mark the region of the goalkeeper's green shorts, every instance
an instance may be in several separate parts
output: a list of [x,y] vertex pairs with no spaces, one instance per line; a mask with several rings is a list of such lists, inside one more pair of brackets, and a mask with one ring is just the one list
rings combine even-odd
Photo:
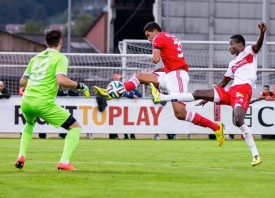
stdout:
[[23,114],[27,122],[32,123],[34,123],[37,117],[38,117],[57,128],[61,126],[68,118],[70,115],[69,111],[68,111],[64,109],[58,104],[54,102],[46,103],[41,102],[40,104],[37,103],[27,99],[23,97],[21,101],[21,109],[22,107]]

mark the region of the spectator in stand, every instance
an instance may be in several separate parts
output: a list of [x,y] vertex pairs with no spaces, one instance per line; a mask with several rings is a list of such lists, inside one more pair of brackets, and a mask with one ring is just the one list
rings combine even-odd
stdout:
[[[142,94],[136,89],[133,90],[129,92],[125,92],[124,97],[126,97],[130,99],[134,99],[136,101],[137,99],[142,97]],[[128,134],[125,133],[124,135],[124,139],[129,139]],[[133,139],[135,139],[135,134],[130,134],[130,138]]]
[[5,85],[3,81],[0,81],[0,99],[3,98],[10,98],[10,94],[6,88],[5,89]]
[[273,99],[273,92],[270,91],[270,86],[268,85],[264,85],[263,91],[259,93],[258,98],[259,99],[263,99],[268,101],[272,101]]
[[77,91],[70,89],[63,89],[61,86],[58,91],[57,96],[79,96],[79,93]]
[[275,85],[273,85],[272,88],[272,99],[274,102],[275,98]]

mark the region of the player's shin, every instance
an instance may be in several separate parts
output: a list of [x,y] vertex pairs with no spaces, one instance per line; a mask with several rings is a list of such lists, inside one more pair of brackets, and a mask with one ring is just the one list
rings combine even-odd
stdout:
[[78,144],[79,140],[80,132],[81,132],[81,128],[75,127],[77,128],[71,128],[68,132],[67,137],[66,135],[65,142],[63,152],[60,161],[62,163],[69,163],[71,156]]
[[188,102],[193,101],[195,100],[192,94],[193,93],[179,93],[177,94],[166,95],[164,94],[160,94],[160,101],[174,101],[172,102],[179,101]]
[[33,122],[32,124],[27,122],[26,123],[24,126],[22,133],[21,142],[20,144],[19,157],[22,156],[26,157],[26,152],[30,141],[31,141],[33,133],[33,130],[35,125]]
[[204,127],[206,127],[210,128],[214,131],[218,130],[220,128],[218,124],[204,117],[197,113],[193,112],[187,111],[186,118],[185,120],[191,122],[196,125]]

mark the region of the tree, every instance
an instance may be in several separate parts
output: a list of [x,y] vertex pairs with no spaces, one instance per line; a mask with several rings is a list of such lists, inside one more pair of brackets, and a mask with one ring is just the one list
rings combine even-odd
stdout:
[[84,33],[89,29],[91,25],[94,21],[94,19],[91,15],[85,14],[83,15],[77,16],[75,20],[74,19],[75,24],[72,28],[72,34],[76,36],[83,36]]
[[37,4],[34,9],[32,17],[33,20],[38,21],[47,21],[47,15],[45,10],[43,6],[39,4]]
[[45,25],[42,21],[37,21],[27,20],[24,24],[25,26],[24,31],[25,33],[36,34],[42,34],[44,33]]

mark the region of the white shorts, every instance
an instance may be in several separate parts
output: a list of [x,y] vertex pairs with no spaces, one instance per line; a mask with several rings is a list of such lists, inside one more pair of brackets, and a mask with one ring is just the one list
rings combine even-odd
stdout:
[[166,74],[165,72],[156,72],[154,73],[158,75],[159,88],[167,91],[168,94],[183,93],[187,93],[188,91],[189,76],[187,72],[185,70],[179,69],[170,72]]

